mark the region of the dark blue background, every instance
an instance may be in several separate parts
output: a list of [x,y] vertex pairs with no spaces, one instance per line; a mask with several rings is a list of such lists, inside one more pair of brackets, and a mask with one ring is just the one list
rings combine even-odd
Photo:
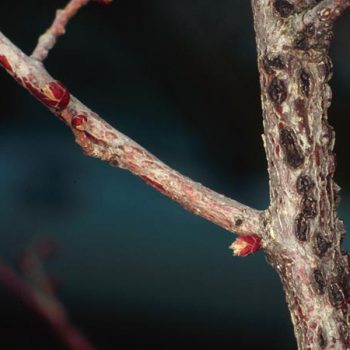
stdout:
[[[233,258],[228,247],[234,239],[233,235],[185,211],[129,173],[84,156],[67,128],[13,81],[6,73],[0,70],[0,254],[11,261],[22,248],[47,237],[53,238],[59,246],[57,257],[47,268],[60,282],[59,295],[75,322],[99,349],[143,349],[147,346],[157,349],[292,349],[296,347],[282,289],[276,274],[266,263],[262,252],[248,258]],[[65,83],[74,94],[121,131],[130,136],[174,168],[217,191],[260,209],[268,206],[268,182],[261,138],[262,126],[252,18],[249,2],[240,0],[157,0],[117,0],[108,7],[92,4],[78,14],[45,63],[51,75]],[[348,150],[350,71],[350,47],[348,43],[349,19],[348,15],[337,26],[333,54],[335,65],[335,77],[332,82],[334,98],[329,117],[337,132],[338,181],[344,188],[341,212],[347,224],[349,220],[349,182]],[[62,345],[46,324],[0,286],[0,347],[4,349],[63,349]],[[28,54],[34,46],[37,38],[49,24],[56,8],[64,6],[64,1],[32,0],[0,3],[0,29]]]

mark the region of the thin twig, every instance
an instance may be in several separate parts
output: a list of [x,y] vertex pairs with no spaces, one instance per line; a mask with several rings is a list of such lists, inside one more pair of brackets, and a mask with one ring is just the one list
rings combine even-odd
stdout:
[[31,57],[40,61],[44,61],[48,55],[49,51],[53,48],[56,43],[57,39],[65,33],[65,28],[71,18],[78,12],[80,8],[88,4],[92,0],[71,0],[64,9],[57,10],[55,19],[52,24],[47,30],[44,34],[39,37],[38,43],[31,56]]
[[30,308],[47,321],[52,328],[57,334],[66,344],[71,350],[96,350],[95,348],[80,332],[69,320],[62,304],[50,293],[46,293],[33,287],[24,280],[9,266],[0,259],[0,282],[14,295]]
[[27,56],[14,45],[0,32],[0,64],[15,78],[17,82],[29,91],[70,127],[74,134],[77,142],[82,147],[86,154],[107,161],[112,165],[127,169],[164,194],[181,205],[188,210],[232,232],[243,235],[255,234],[262,236],[263,212],[251,208],[217,193],[186,177],[169,167],[139,145],[118,131],[97,115],[69,93],[62,84],[56,81],[50,76],[41,63]]

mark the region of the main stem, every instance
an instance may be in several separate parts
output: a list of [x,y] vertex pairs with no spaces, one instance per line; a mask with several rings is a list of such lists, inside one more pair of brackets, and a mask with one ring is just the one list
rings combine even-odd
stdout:
[[280,276],[286,296],[299,349],[349,349],[349,302],[347,286],[349,272],[348,257],[340,248],[344,233],[344,227],[336,212],[336,205],[338,201],[338,188],[332,179],[335,169],[334,132],[327,121],[327,110],[330,104],[331,92],[328,82],[331,76],[332,67],[328,52],[332,24],[322,8],[317,11],[318,16],[313,22],[305,23],[305,18],[310,20],[313,14],[308,7],[298,7],[298,1],[252,0],[256,35],[264,126],[264,143],[266,151],[270,181],[269,236],[264,242],[268,260]]

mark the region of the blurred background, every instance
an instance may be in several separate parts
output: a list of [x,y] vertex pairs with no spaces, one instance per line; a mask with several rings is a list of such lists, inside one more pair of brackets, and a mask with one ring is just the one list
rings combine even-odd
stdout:
[[[16,261],[22,249],[48,238],[56,242],[56,254],[46,268],[56,281],[58,295],[74,322],[98,349],[190,349],[296,349],[292,329],[281,286],[276,274],[266,263],[262,252],[248,258],[234,258],[228,247],[235,237],[212,224],[190,214],[129,173],[84,156],[67,128],[0,69],[0,255],[8,262]],[[121,131],[134,139],[172,167],[219,192],[260,209],[268,206],[268,182],[264,152],[261,140],[262,124],[253,26],[249,1],[233,0],[116,0],[108,7],[92,4],[80,11],[45,62],[49,72],[68,86],[71,92]],[[338,164],[336,179],[343,189],[340,211],[348,227],[350,223],[350,168],[348,164],[350,91],[350,47],[348,38],[350,13],[336,25],[336,38],[331,51],[335,66],[332,84],[334,97],[329,120],[336,129]],[[64,345],[45,322],[0,285],[0,349],[66,349]],[[48,27],[57,8],[64,7],[66,0],[1,1],[0,10],[0,30],[27,53],[31,52],[39,35]]]

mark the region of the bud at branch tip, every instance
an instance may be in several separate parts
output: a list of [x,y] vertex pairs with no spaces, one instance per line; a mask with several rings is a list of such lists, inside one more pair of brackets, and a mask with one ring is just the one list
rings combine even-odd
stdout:
[[256,235],[247,235],[243,236],[240,236],[231,244],[230,249],[232,249],[235,256],[246,256],[254,253],[260,249],[261,247],[261,238]]

